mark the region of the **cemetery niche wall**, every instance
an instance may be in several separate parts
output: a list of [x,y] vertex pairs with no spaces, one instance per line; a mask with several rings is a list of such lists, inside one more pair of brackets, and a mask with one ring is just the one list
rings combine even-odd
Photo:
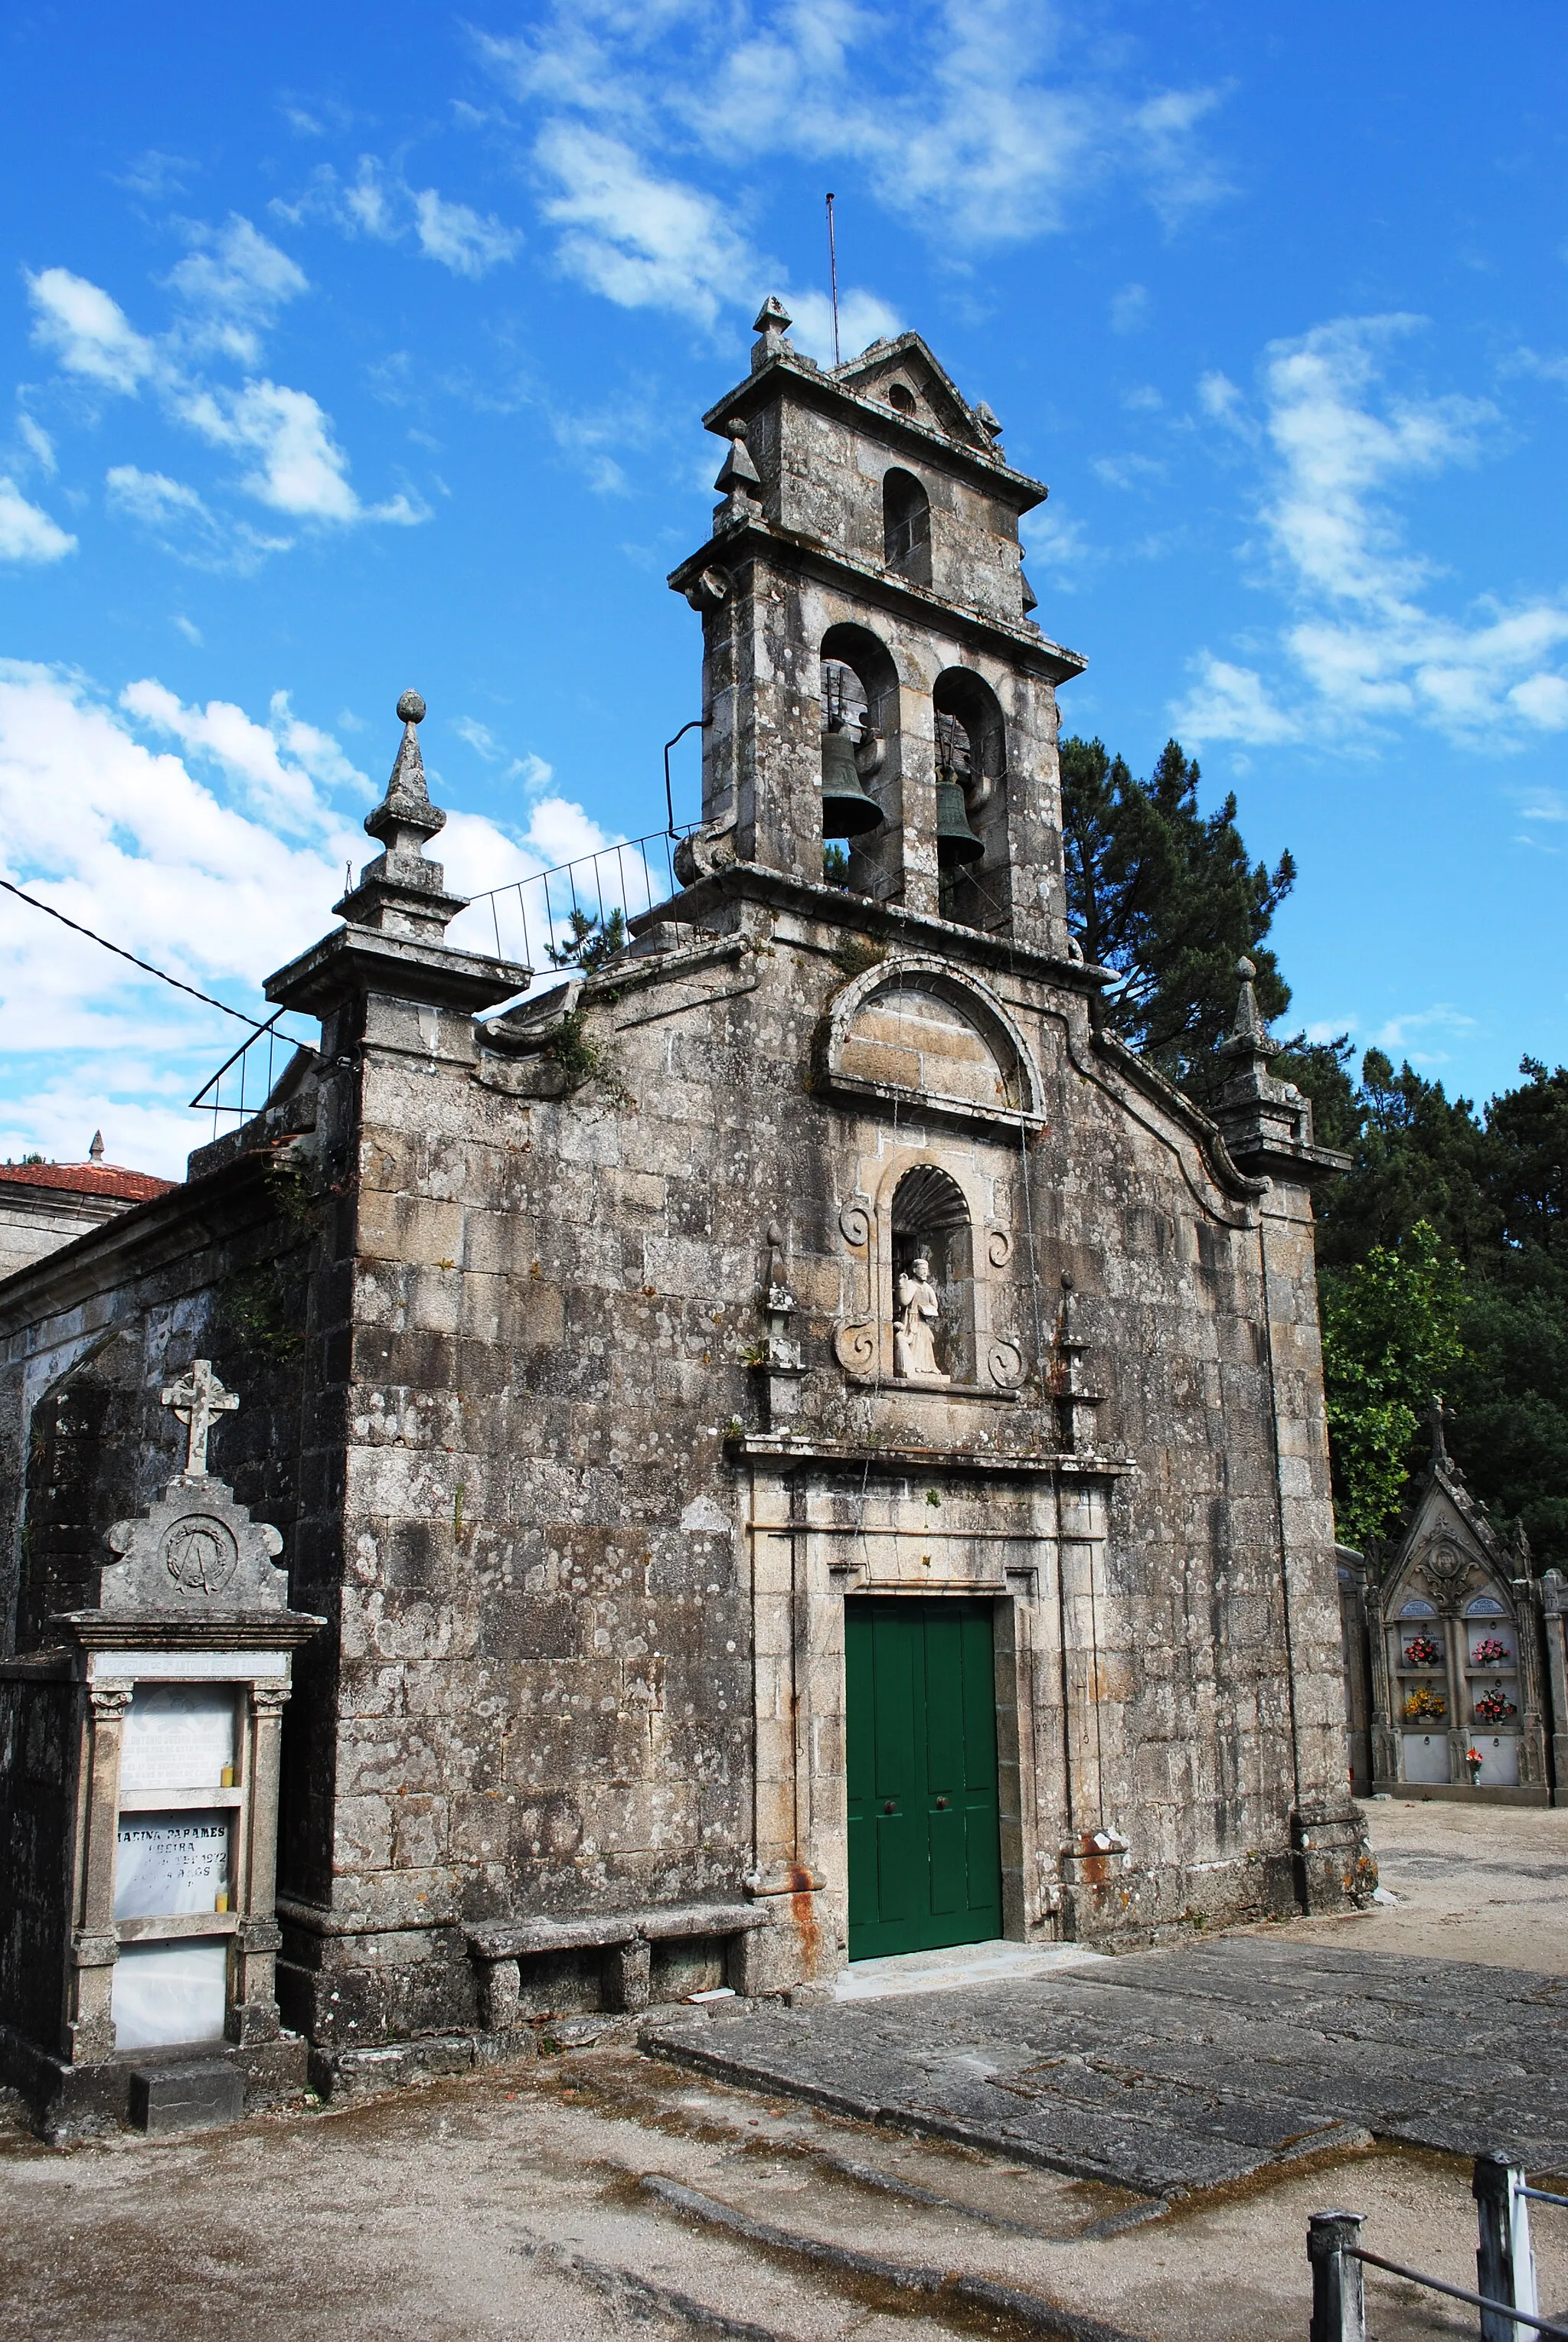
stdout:
[[[1343,1767],[1341,1658],[1313,1257],[1313,1187],[1343,1161],[1314,1142],[1311,1104],[1277,1075],[1245,962],[1213,1118],[1118,1041],[1067,916],[1057,700],[1086,665],[1036,622],[1018,524],[1046,495],[914,333],[827,370],[794,350],[776,300],[763,308],[750,367],[704,418],[724,452],[710,529],[668,580],[701,627],[702,818],[674,851],[674,889],[538,979],[446,886],[410,691],[368,859],[320,939],[267,980],[268,998],[321,1026],[257,1114],[192,1156],[188,1183],[0,1285],[0,1606],[24,1652],[62,1634],[105,1524],[154,1505],[159,1389],[204,1356],[247,1400],[215,1434],[239,1497],[284,1533],[295,1607],[328,1622],[300,1652],[282,1733],[276,1996],[322,2092],[349,2091],[527,2048],[539,2028],[608,2022],[700,1992],[774,1997],[823,1990],[854,1946],[1007,1939],[1147,1944],[1193,1924],[1358,1903],[1375,1881]],[[81,1628],[52,1696],[89,1697]],[[214,1841],[183,1839],[195,1897]],[[83,1988],[105,2043],[111,1979]],[[214,1917],[167,1913],[210,1944]]]
[[1433,1402],[1431,1462],[1413,1487],[1399,1539],[1363,1556],[1340,1550],[1351,1771],[1357,1787],[1374,1794],[1544,1805],[1562,1796],[1568,1741],[1553,1738],[1568,1731],[1563,1656],[1563,1579],[1555,1570],[1536,1578],[1522,1535],[1505,1543],[1447,1455],[1441,1403]]
[[185,1430],[185,1465],[142,1516],[105,1525],[93,1603],[50,1617],[51,1646],[0,1665],[0,1834],[9,1852],[0,1880],[0,2067],[47,2136],[63,2137],[129,2114],[151,2128],[228,2115],[298,2093],[305,2084],[307,2044],[281,2027],[274,1985],[279,1935],[275,1911],[280,1727],[295,1649],[325,1622],[290,1609],[278,1530],[255,1520],[206,1466],[211,1426],[238,1404],[202,1357],[160,1396]]

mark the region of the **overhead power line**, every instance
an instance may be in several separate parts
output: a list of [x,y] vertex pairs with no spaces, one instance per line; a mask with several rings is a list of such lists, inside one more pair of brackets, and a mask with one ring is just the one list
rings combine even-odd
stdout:
[[0,878],[0,886],[75,932],[168,985],[250,1026],[258,1033],[266,1029],[259,1021],[160,969],[72,919],[43,901],[29,895],[11,882]]

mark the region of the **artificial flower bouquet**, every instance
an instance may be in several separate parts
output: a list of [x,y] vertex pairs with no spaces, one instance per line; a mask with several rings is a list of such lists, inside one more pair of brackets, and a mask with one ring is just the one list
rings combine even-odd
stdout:
[[1442,1646],[1430,1636],[1419,1635],[1414,1636],[1404,1646],[1404,1661],[1408,1666],[1435,1666],[1441,1663],[1443,1656]]
[[1500,1689],[1486,1692],[1476,1698],[1474,1705],[1475,1719],[1484,1724],[1500,1725],[1517,1713],[1515,1706]]
[[1497,1666],[1511,1662],[1512,1655],[1503,1641],[1496,1636],[1486,1636],[1480,1639],[1474,1646],[1472,1664],[1477,1666]]
[[1404,1702],[1405,1721],[1441,1720],[1446,1714],[1446,1699],[1441,1693],[1423,1686],[1408,1694]]

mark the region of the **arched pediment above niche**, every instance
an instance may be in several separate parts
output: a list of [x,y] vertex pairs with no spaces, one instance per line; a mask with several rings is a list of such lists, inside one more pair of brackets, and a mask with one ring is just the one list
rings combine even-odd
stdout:
[[989,987],[934,960],[912,956],[884,963],[855,978],[834,997],[821,1039],[819,1070],[823,1088],[964,1122],[999,1122],[1011,1130],[1042,1120],[1038,1070],[1015,1020]]

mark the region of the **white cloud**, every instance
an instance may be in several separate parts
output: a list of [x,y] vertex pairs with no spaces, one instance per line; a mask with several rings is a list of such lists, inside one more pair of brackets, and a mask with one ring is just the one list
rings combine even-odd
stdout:
[[[772,155],[797,157],[859,175],[888,212],[916,224],[948,255],[1060,232],[1108,185],[1136,189],[1169,221],[1223,191],[1197,138],[1217,94],[1203,87],[1134,94],[1112,49],[1061,10],[1029,0],[942,0],[891,18],[854,0],[787,0],[730,10],[672,0],[634,10],[622,0],[561,0],[533,32],[509,39],[475,35],[481,58],[531,113],[545,112],[535,156],[555,187],[544,214],[565,228],[561,256],[574,275],[624,306],[662,304],[710,324],[714,305],[749,300],[779,272],[770,265],[733,275],[724,256],[704,257],[703,236],[711,231],[734,246],[729,208],[670,170],[670,157],[695,150],[749,173]],[[645,189],[653,217],[644,245],[622,200],[629,189]]]
[[1127,335],[1141,329],[1147,322],[1150,305],[1150,299],[1146,287],[1137,283],[1132,283],[1121,289],[1111,300],[1109,315],[1112,330],[1119,335]]
[[1058,586],[1070,586],[1077,581],[1095,558],[1086,536],[1084,524],[1056,506],[1054,500],[1052,505],[1026,516],[1022,525],[1025,563],[1042,575],[1050,575]]
[[413,525],[429,516],[402,495],[379,506],[365,507],[348,480],[348,458],[331,435],[330,420],[312,395],[266,380],[250,380],[238,392],[199,390],[182,402],[184,418],[213,444],[257,455],[258,461],[241,479],[242,488],[266,505],[296,517],[343,525],[367,518]]
[[241,215],[232,215],[220,230],[196,225],[188,231],[194,248],[171,274],[168,285],[195,318],[198,336],[245,365],[255,365],[261,355],[258,328],[271,323],[280,306],[308,291],[308,280],[298,265]]
[[119,305],[103,289],[59,266],[25,277],[35,309],[34,339],[53,352],[63,370],[113,390],[131,394],[158,364],[154,344],[135,331]]
[[164,475],[127,465],[111,467],[105,475],[106,500],[112,512],[131,520],[155,535],[164,549],[189,565],[211,571],[249,575],[272,553],[288,550],[292,538],[264,535],[244,522],[233,522],[214,512],[195,488]]
[[1412,720],[1459,739],[1505,747],[1543,730],[1568,729],[1568,680],[1560,670],[1568,640],[1568,597],[1540,597],[1509,606],[1494,596],[1478,596],[1456,614],[1436,606],[1444,573],[1412,545],[1391,496],[1402,482],[1481,459],[1500,420],[1491,402],[1452,394],[1413,396],[1388,385],[1390,357],[1421,321],[1398,315],[1336,321],[1267,348],[1261,369],[1262,422],[1254,422],[1236,387],[1216,375],[1200,384],[1200,404],[1230,429],[1257,433],[1266,469],[1258,511],[1276,575],[1298,614],[1278,638],[1293,678],[1270,693],[1258,674],[1203,654],[1198,688],[1177,716],[1194,738],[1366,740],[1392,722]]
[[292,205],[275,199],[274,211],[295,224],[307,216],[325,216],[345,234],[394,245],[411,235],[422,254],[458,275],[475,279],[514,257],[524,240],[521,230],[506,225],[493,213],[482,215],[463,203],[447,199],[433,187],[415,192],[373,155],[361,155],[355,180],[345,183],[329,165],[317,167],[304,195]]
[[414,197],[417,236],[421,251],[455,273],[474,279],[513,257],[522,241],[521,231],[506,226],[493,214],[482,216],[462,203],[445,201],[434,188],[418,192]]
[[17,434],[34,461],[46,475],[53,476],[57,471],[57,461],[53,441],[31,415],[23,411],[17,417]]
[[[847,286],[840,292],[840,351],[846,362],[879,338],[891,338],[904,329],[904,319],[891,305],[868,290]],[[784,292],[780,295],[793,320],[790,337],[797,346],[827,366],[833,364],[833,326],[831,295],[816,290]]]
[[[373,521],[413,525],[429,515],[404,493],[367,506],[348,482],[348,456],[333,438],[329,418],[310,393],[249,375],[237,386],[213,383],[190,364],[194,351],[205,349],[250,365],[257,355],[259,329],[279,304],[305,289],[306,280],[290,259],[236,215],[219,231],[195,230],[196,246],[169,280],[196,318],[195,331],[179,326],[155,342],[137,334],[107,292],[60,268],[27,279],[35,307],[35,336],[53,349],[65,372],[134,395],[145,379],[155,384],[166,412],[214,445],[255,458],[237,484],[245,494],[297,519],[341,525]],[[265,552],[285,549],[289,539],[263,539],[243,526],[226,533],[195,490],[132,465],[116,465],[109,473],[110,495],[121,510],[165,529],[178,516],[204,526],[205,565],[251,565]]]
[[77,538],[63,530],[44,510],[26,500],[11,477],[0,475],[0,560],[41,564],[55,562],[76,549]]
[[484,761],[493,763],[504,760],[507,753],[504,746],[490,728],[475,718],[464,716],[454,723],[453,728],[456,735],[466,742]]
[[1173,711],[1173,720],[1181,736],[1198,742],[1233,740],[1253,745],[1275,745],[1300,737],[1301,723],[1274,704],[1257,671],[1235,666],[1204,652],[1193,662],[1198,679],[1184,703]]
[[193,646],[203,647],[205,640],[201,631],[189,617],[182,614],[175,614],[172,620],[173,625]]
[[746,303],[754,282],[754,264],[746,244],[733,232],[721,204],[697,188],[654,174],[624,142],[582,125],[558,121],[546,125],[534,148],[535,163],[557,189],[541,205],[545,218],[561,228],[560,258],[570,275],[624,307],[669,307],[711,326],[724,304]]
[[347,778],[369,786],[366,777],[356,772],[331,738],[291,718],[286,693],[274,696],[272,728],[254,723],[236,704],[213,699],[206,706],[186,706],[161,684],[150,678],[130,683],[120,694],[118,706],[144,726],[176,738],[184,748],[215,764],[229,780],[239,783],[247,800],[269,826],[300,833],[335,827],[340,816],[317,789],[318,780],[335,785]]

